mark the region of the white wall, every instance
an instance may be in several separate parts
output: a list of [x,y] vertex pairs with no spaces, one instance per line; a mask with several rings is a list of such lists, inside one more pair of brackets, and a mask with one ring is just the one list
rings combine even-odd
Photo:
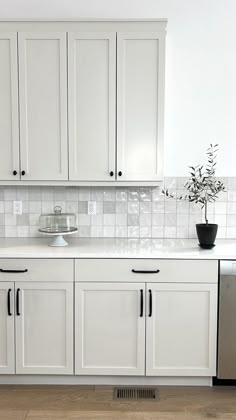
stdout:
[[235,164],[236,156],[236,0],[0,0],[0,18],[27,18],[105,17],[128,18],[135,17],[144,18],[165,17],[169,20],[168,24],[166,76],[165,161],[165,175],[185,175],[187,166],[199,162],[209,142],[218,142],[220,147],[218,174],[228,176],[236,176],[236,168]]

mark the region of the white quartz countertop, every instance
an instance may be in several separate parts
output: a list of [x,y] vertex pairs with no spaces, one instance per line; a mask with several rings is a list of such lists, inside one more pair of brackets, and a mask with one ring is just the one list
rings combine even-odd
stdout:
[[49,239],[11,238],[2,238],[0,241],[0,258],[149,258],[172,259],[207,259],[211,260],[224,259],[236,259],[236,240],[216,240],[216,246],[211,250],[204,250],[199,248],[197,240],[183,239],[125,239],[103,238],[93,238],[70,239],[67,247],[48,247]]

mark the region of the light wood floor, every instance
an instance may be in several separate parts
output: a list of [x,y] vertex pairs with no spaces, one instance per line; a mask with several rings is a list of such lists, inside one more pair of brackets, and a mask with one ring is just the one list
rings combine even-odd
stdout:
[[119,402],[113,400],[113,389],[110,387],[70,386],[0,386],[0,420],[77,420],[184,420],[221,419],[229,420],[236,419],[236,388],[228,387],[219,387],[215,388],[201,387],[159,387],[160,393],[160,399],[155,402],[140,401],[136,402]]

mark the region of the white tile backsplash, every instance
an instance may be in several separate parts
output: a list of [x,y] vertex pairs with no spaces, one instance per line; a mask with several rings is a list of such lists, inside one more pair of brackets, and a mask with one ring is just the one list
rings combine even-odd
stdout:
[[[196,238],[195,224],[204,221],[204,213],[200,206],[183,200],[166,199],[161,192],[162,187],[53,187],[0,187],[0,237],[42,237],[38,231],[40,213],[52,212],[56,205],[60,205],[63,211],[77,213],[79,232],[74,236],[87,237],[99,237],[160,238]],[[222,178],[227,188],[226,192],[221,194],[216,202],[209,205],[208,214],[209,222],[219,223],[218,238],[236,238],[236,178]],[[183,185],[187,178],[167,177],[164,185],[177,194],[184,192]],[[23,215],[13,215],[13,200],[22,200]],[[88,200],[96,201],[97,214],[91,216],[87,214]]]

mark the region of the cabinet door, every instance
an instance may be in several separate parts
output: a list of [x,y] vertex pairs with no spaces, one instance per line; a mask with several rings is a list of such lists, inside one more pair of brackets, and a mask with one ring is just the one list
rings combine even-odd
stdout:
[[20,104],[20,127],[21,149],[21,170],[26,172],[22,180],[68,180],[67,132],[67,77],[66,38],[66,34],[53,32],[47,33],[41,33],[19,33],[19,82]]
[[121,181],[153,181],[158,180],[162,176],[163,154],[164,85],[165,34],[152,32],[150,33],[129,33],[117,33],[117,157],[117,165],[118,179]]
[[[69,109],[69,128],[70,180],[93,181],[113,181],[115,176],[115,124],[116,102],[116,33],[95,33],[81,32],[79,33],[69,33],[68,43],[69,53],[69,61],[68,65],[69,71],[69,99],[68,103]],[[109,174],[113,171],[113,177]]]
[[18,293],[19,305],[19,316],[16,312],[16,373],[21,374],[73,374],[73,283],[43,283],[17,282],[16,287],[16,302]]
[[145,369],[145,324],[144,307],[142,317],[140,312],[141,308],[141,289],[144,295],[144,284],[106,283],[76,283],[75,316],[75,373],[87,375],[144,375]]
[[[0,33],[0,116],[0,180],[14,180],[19,179],[19,126],[18,103],[18,80],[17,57],[17,34],[12,32],[10,33]],[[14,175],[14,171],[16,171],[17,175]]]
[[0,374],[13,374],[15,371],[15,362],[14,339],[14,309],[13,305],[14,301],[14,282],[0,282]]
[[[148,283],[147,288],[148,309],[147,318],[146,351],[146,374],[152,376],[214,376],[216,373],[216,342],[217,320],[217,284],[154,284]],[[149,301],[151,291],[152,293],[152,312],[151,317],[149,312],[150,308]]]

